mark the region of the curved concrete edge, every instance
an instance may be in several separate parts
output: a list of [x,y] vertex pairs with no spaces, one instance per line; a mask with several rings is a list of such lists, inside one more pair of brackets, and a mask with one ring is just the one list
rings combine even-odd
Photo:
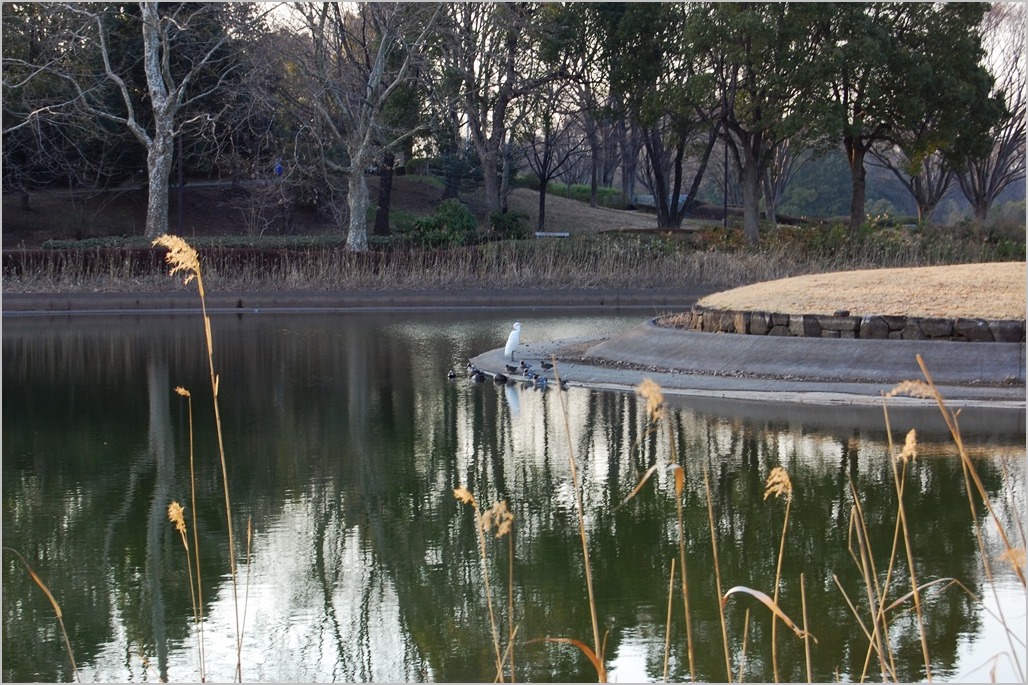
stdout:
[[919,354],[937,384],[1020,386],[1023,395],[1025,380],[1025,343],[957,343],[945,341],[853,340],[793,337],[771,337],[705,333],[660,327],[649,321],[615,338],[595,345],[587,351],[586,357],[607,361],[630,360],[637,364],[681,371],[774,377],[782,379],[893,383],[924,378],[916,359]]
[[[658,383],[666,395],[730,403],[749,402],[881,408],[882,397],[903,381],[924,379],[915,357],[920,352],[949,408],[978,407],[1013,411],[1023,427],[1025,405],[1025,345],[998,343],[983,345],[935,342],[776,338],[699,333],[658,327],[650,321],[609,340],[557,340],[522,344],[514,359],[525,359],[539,371],[538,360],[555,357],[559,374],[573,386],[632,392],[645,377]],[[488,373],[504,372],[503,349],[494,349],[474,357],[471,362]],[[935,400],[903,396],[889,398],[889,407],[936,408]]]

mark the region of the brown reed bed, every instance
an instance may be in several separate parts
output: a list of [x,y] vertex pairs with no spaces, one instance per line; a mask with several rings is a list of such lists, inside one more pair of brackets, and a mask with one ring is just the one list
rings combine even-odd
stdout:
[[[920,245],[872,245],[866,249],[818,248],[797,240],[768,240],[757,249],[737,249],[664,236],[610,235],[556,240],[499,241],[449,249],[419,249],[399,246],[355,254],[334,246],[268,248],[227,246],[214,243],[196,248],[204,264],[206,282],[210,288],[223,291],[429,289],[608,288],[730,287],[799,275],[849,269],[921,266],[960,262],[997,261],[996,251],[977,243],[959,251],[951,248],[934,250]],[[80,248],[4,250],[2,257],[3,291],[7,293],[84,292],[154,292],[168,290],[160,252],[143,246],[97,247]]]

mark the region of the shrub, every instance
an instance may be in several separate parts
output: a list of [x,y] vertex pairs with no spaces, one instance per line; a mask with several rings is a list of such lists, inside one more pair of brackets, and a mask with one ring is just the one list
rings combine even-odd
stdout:
[[435,214],[417,218],[407,234],[409,239],[415,244],[421,247],[461,246],[472,242],[477,228],[477,223],[473,213],[457,199],[447,199],[441,203]]
[[407,175],[426,175],[432,173],[433,168],[438,168],[438,159],[434,158],[412,158],[406,162],[405,167]]
[[528,238],[530,233],[529,228],[529,218],[526,214],[514,212],[507,213],[495,213],[491,214],[490,218],[492,229],[499,237],[514,240],[519,240]]

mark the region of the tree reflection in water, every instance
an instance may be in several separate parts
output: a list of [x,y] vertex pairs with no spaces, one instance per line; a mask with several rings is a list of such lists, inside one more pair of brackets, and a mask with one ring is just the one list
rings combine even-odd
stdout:
[[[852,481],[867,517],[875,561],[888,559],[896,517],[895,493],[880,414],[724,404],[708,399],[671,401],[672,431],[647,432],[645,412],[635,395],[573,388],[567,393],[571,435],[566,437],[557,392],[446,380],[446,370],[463,366],[469,356],[500,345],[512,319],[433,315],[217,316],[213,323],[237,531],[253,516],[253,550],[239,577],[249,577],[242,677],[248,680],[493,680],[495,668],[473,517],[452,498],[454,487],[466,486],[483,504],[506,499],[514,513],[516,677],[523,680],[588,680],[595,671],[575,648],[530,641],[547,635],[589,640],[591,631],[567,456],[569,444],[579,464],[601,628],[609,631],[606,652],[612,680],[661,679],[668,575],[678,542],[673,475],[662,467],[628,505],[615,509],[650,467],[670,459],[672,441],[685,470],[684,519],[698,679],[725,681],[703,476],[709,473],[723,582],[772,592],[784,506],[762,497],[768,472],[779,464],[788,470],[794,487],[779,601],[792,617],[799,617],[799,574],[804,574],[816,680],[860,678],[868,646],[832,577],[854,598],[864,597],[862,579],[847,550]],[[174,385],[193,389],[208,675],[216,681],[233,678],[234,622],[220,487],[201,326],[192,316],[6,320],[3,331],[3,543],[23,551],[60,600],[83,677],[103,680],[192,679],[199,670],[184,554],[165,513],[168,501],[188,502],[188,417]],[[906,507],[920,582],[955,576],[980,595],[986,590],[956,454],[930,412],[897,412],[892,421],[898,436],[916,426],[922,450],[908,477]],[[4,557],[4,680],[68,680],[50,607],[14,559]],[[953,680],[1009,646],[1004,640],[972,645],[995,631],[979,604],[952,588],[924,593],[933,676]],[[972,409],[962,415],[986,487],[1009,522],[1024,513],[1024,412],[992,413],[977,420]],[[770,622],[763,608],[741,596],[726,605],[733,669],[739,669],[745,609],[751,608],[745,677],[770,679]],[[517,312],[529,341],[533,330],[560,337],[633,325],[640,316],[572,317]],[[891,623],[898,679],[919,680],[923,669],[918,631],[909,611],[900,611]],[[489,540],[489,559],[500,626],[506,626],[507,542]],[[803,643],[779,627],[778,660],[782,680],[805,680]],[[672,615],[671,679],[689,679],[681,602]],[[892,597],[909,591],[909,581],[896,577]],[[1008,586],[1003,595],[1023,604],[1025,592]]]

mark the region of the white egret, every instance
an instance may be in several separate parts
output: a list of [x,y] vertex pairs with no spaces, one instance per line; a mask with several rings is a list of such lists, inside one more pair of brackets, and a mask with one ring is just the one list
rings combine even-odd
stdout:
[[504,355],[507,360],[513,361],[513,356],[514,352],[520,343],[520,330],[521,326],[520,322],[515,322],[513,325],[513,329],[509,335],[504,350]]

